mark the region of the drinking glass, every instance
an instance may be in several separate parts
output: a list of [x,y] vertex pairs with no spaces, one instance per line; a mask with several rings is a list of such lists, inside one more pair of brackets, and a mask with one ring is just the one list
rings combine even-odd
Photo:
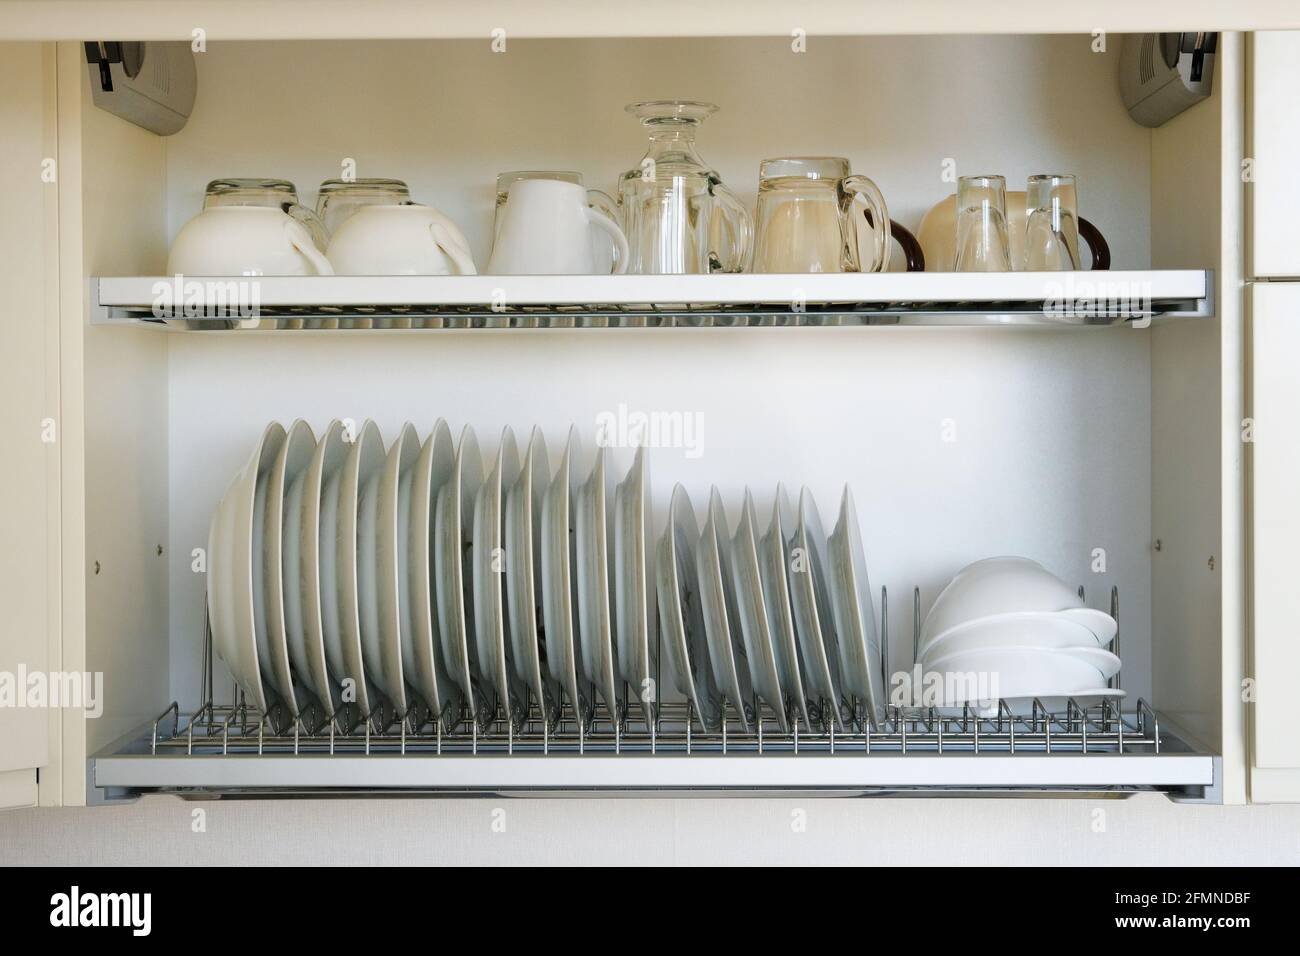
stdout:
[[1076,179],[1072,174],[1037,174],[1029,177],[1027,186],[1025,250],[1024,269],[1031,271],[1050,271],[1077,270],[1080,266]]
[[1006,179],[998,175],[960,176],[958,184],[957,205],[955,270],[970,272],[1002,272],[1011,270],[1005,203]]
[[377,178],[360,178],[351,180],[333,179],[322,182],[319,188],[315,213],[331,236],[342,223],[360,208],[371,205],[399,205],[411,202],[409,190],[405,182],[393,179]]
[[887,270],[890,250],[890,222],[884,199],[877,186],[867,177],[850,174],[849,160],[837,157],[785,157],[761,162],[756,221],[755,271],[763,273],[809,273],[876,272]]
[[210,181],[206,186],[203,209],[234,206],[278,208],[304,225],[318,249],[324,250],[328,244],[328,234],[320,220],[312,210],[299,203],[297,191],[293,183],[286,180],[254,178],[223,178]]

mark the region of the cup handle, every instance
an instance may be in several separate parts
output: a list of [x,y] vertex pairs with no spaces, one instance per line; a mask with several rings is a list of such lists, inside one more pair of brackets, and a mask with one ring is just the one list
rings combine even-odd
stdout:
[[906,263],[906,271],[913,272],[925,272],[925,259],[923,250],[919,242],[913,233],[896,221],[890,219],[890,234],[903,251]]
[[[864,212],[869,224],[876,236],[878,253],[872,263],[859,262],[860,272],[883,272],[888,269],[891,250],[891,222],[883,195],[875,183],[867,177],[859,175],[851,175],[843,180],[843,188],[845,192],[862,198],[868,207]],[[858,257],[861,261],[861,249]]]
[[611,240],[614,251],[614,261],[612,274],[625,274],[627,269],[629,257],[629,246],[624,232],[613,219],[602,210],[588,207],[586,213],[588,223],[605,232]]
[[286,238],[293,247],[310,261],[317,274],[323,276],[334,276],[333,266],[317,247],[306,227],[302,222],[291,218],[284,226]]
[[723,211],[723,222],[729,234],[731,242],[731,250],[730,261],[721,263],[719,269],[711,271],[736,272],[745,272],[750,268],[754,231],[753,219],[748,209],[725,187],[716,178],[711,176],[709,190],[710,195],[717,200]]
[[1091,270],[1109,270],[1111,263],[1111,255],[1109,245],[1100,231],[1094,224],[1080,216],[1077,222],[1079,235],[1089,247],[1091,258]]
[[[587,190],[588,206],[609,219],[614,224],[618,227],[626,243],[626,237],[621,228],[621,218],[617,202],[610,196],[602,190],[592,188]],[[626,274],[630,251],[625,251],[615,238],[614,243],[614,262],[611,274]],[[599,221],[592,220],[593,223],[600,227]]]
[[443,223],[435,221],[429,223],[430,234],[435,245],[450,258],[455,269],[455,274],[472,276],[477,274],[472,258],[465,246],[460,242]]
[[291,218],[303,224],[319,250],[324,252],[329,242],[329,235],[323,223],[312,209],[297,203],[282,205],[283,211]]

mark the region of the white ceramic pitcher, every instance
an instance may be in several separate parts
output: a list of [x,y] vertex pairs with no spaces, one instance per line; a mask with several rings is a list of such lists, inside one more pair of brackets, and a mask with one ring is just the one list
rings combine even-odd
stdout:
[[567,275],[592,274],[599,271],[592,239],[592,229],[603,231],[613,247],[613,273],[626,273],[628,261],[628,242],[622,229],[606,214],[593,206],[587,190],[575,183],[551,179],[529,179],[513,182],[504,207],[488,270],[493,275]]

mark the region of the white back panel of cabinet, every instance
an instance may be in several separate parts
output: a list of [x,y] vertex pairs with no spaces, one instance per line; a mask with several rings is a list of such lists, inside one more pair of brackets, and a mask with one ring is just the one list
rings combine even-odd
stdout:
[[[487,335],[446,332],[424,335],[199,334],[170,336],[169,448],[171,495],[173,694],[192,704],[199,680],[203,582],[180,557],[205,544],[210,513],[269,419],[304,417],[319,434],[333,416],[375,417],[389,443],[407,419],[425,436],[438,416],[447,417],[454,433],[473,424],[486,454],[494,454],[504,424],[524,440],[533,424],[541,425],[554,463],[571,422],[578,424],[589,453],[601,412],[685,413],[698,424],[698,449],[662,448],[651,451],[656,536],[661,532],[672,486],[682,481],[699,511],[716,482],[735,523],[746,485],[753,487],[765,528],[777,483],[811,487],[830,530],[846,481],[855,493],[873,586],[890,588],[894,668],[911,667],[911,587],[921,586],[926,609],[948,577],[971,560],[995,554],[1026,553],[1089,590],[1089,604],[1104,607],[1112,583],[1122,588],[1125,686],[1146,697],[1150,688],[1150,393],[1148,332],[1123,328],[1084,333],[882,329],[616,330]],[[1105,574],[1090,570],[1097,548],[1105,549]],[[615,460],[625,470],[632,453],[619,448]]]
[[1048,170],[1079,175],[1081,213],[1099,226],[1112,245],[1114,268],[1144,268],[1149,264],[1150,132],[1130,120],[1118,97],[1116,36],[1105,53],[1091,53],[1091,36],[809,38],[806,53],[793,53],[789,39],[511,41],[500,55],[480,41],[214,42],[198,60],[200,94],[187,128],[167,140],[170,235],[199,210],[206,181],[223,176],[272,176],[292,179],[310,203],[321,180],[340,176],[344,159],[355,159],[357,176],[394,176],[408,181],[417,200],[439,206],[463,227],[480,268],[487,263],[496,173],[516,169],[577,169],[591,186],[612,190],[618,174],[637,165],[646,148],[644,132],[622,107],[637,100],[668,97],[707,99],[722,107],[698,133],[700,153],[752,205],[761,158],[788,155],[843,155],[881,186],[893,217],[914,230],[925,211],[956,187],[941,178],[950,160],[958,173],[1003,173],[1011,189],[1023,189],[1027,175]]

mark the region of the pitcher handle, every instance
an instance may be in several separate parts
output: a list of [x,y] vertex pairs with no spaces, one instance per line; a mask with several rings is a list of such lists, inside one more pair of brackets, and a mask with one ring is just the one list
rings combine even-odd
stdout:
[[457,238],[444,222],[432,221],[429,225],[430,235],[435,245],[451,259],[456,275],[471,276],[478,274],[469,251]]
[[[871,263],[861,261],[861,251],[859,248],[859,267],[861,272],[883,272],[888,269],[891,250],[891,232],[889,215],[883,195],[875,183],[867,177],[860,175],[851,175],[843,180],[842,186],[846,193],[862,198],[868,208],[863,212],[877,240],[877,254]],[[854,233],[855,239],[857,234],[855,227]]]
[[724,186],[711,175],[709,189],[710,194],[718,201],[723,213],[722,219],[729,235],[731,250],[727,259],[719,263],[719,268],[711,271],[734,272],[747,272],[750,266],[750,257],[752,253],[754,230],[753,219],[748,209]]
[[310,261],[317,275],[326,276],[334,275],[333,267],[317,246],[307,228],[303,223],[295,219],[291,219],[284,224],[284,229],[287,240],[294,248]]

